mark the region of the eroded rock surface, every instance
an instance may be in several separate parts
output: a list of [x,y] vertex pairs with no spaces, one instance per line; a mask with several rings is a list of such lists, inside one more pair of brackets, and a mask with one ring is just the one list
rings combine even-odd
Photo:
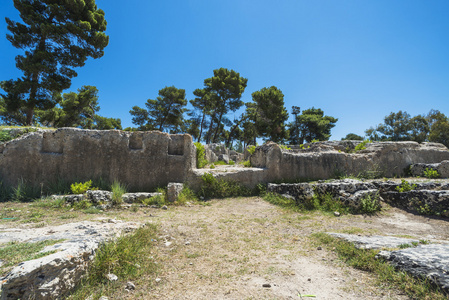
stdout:
[[[387,250],[379,252],[378,256],[383,258],[390,262],[393,266],[414,276],[423,279],[429,279],[437,285],[449,295],[449,244],[445,241],[438,241],[442,243],[428,244],[420,244],[419,240],[385,236],[359,236],[347,234],[329,233],[331,235],[348,241],[355,244],[358,248],[371,249],[398,248],[401,244],[410,246],[409,248],[391,251]],[[412,245],[418,245],[415,247]]]
[[93,260],[95,252],[101,243],[106,240],[115,238],[122,232],[128,232],[137,228],[141,224],[112,220],[105,220],[101,222],[80,222],[51,227],[28,229],[6,229],[0,232],[0,244],[12,241],[29,242],[36,242],[49,239],[59,240],[64,238],[63,242],[44,248],[41,252],[58,251],[41,258],[24,262],[15,267],[11,272],[1,279],[1,300],[18,299],[60,299],[77,284],[87,270],[89,263]]

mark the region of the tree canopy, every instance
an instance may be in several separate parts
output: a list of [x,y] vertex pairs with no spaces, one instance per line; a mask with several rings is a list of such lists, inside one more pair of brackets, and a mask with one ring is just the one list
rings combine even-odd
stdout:
[[0,86],[7,93],[2,98],[2,105],[8,118],[19,125],[29,125],[33,123],[35,110],[45,110],[53,108],[58,102],[59,97],[54,97],[55,92],[57,94],[70,87],[72,78],[78,75],[74,68],[83,66],[88,57],[98,58],[104,55],[103,49],[108,45],[108,36],[104,33],[107,24],[102,10],[97,8],[94,0],[83,1],[73,0],[58,1],[50,0],[14,0],[14,6],[19,11],[22,23],[6,18],[7,28],[10,33],[7,38],[13,46],[24,51],[25,54],[16,56],[16,66],[24,73],[21,78],[1,82]]
[[324,141],[329,139],[331,135],[330,132],[335,125],[338,119],[330,116],[325,116],[323,111],[321,109],[312,107],[312,108],[303,111],[301,115],[297,115],[294,121],[289,124],[290,132],[297,132],[297,143],[301,144],[305,142],[304,141],[309,143],[315,140]]
[[173,86],[159,90],[159,95],[155,100],[149,99],[145,102],[146,110],[135,105],[130,112],[133,117],[133,123],[139,126],[140,129],[146,130],[155,129],[175,133],[182,131],[183,123],[184,122],[183,115],[186,110],[185,107],[187,103],[184,89],[179,89]]

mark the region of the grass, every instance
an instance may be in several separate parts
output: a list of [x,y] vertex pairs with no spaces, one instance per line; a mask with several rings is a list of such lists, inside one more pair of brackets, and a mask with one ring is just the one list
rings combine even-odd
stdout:
[[0,248],[0,257],[4,264],[0,268],[0,274],[4,274],[9,271],[11,267],[21,262],[39,258],[50,254],[55,252],[38,253],[41,251],[47,246],[53,245],[62,241],[63,240],[48,240],[35,243],[27,243],[11,242],[4,245]]
[[[131,280],[137,284],[140,278],[157,274],[157,266],[148,256],[154,246],[152,242],[156,237],[157,230],[155,225],[149,224],[140,228],[131,234],[122,236],[115,241],[111,241],[104,244],[98,249],[96,256],[88,272],[88,276],[84,279],[75,291],[70,299],[85,299],[92,295],[97,299],[101,296],[107,296],[126,284],[126,282]],[[110,282],[105,276],[110,273],[114,274],[118,276],[118,281],[114,282]]]
[[119,205],[123,203],[123,201],[122,196],[127,192],[126,190],[126,186],[117,181],[114,181],[111,186],[112,196],[112,201],[113,205]]
[[202,185],[198,193],[200,197],[204,199],[219,198],[236,197],[241,196],[250,196],[252,193],[252,191],[235,181],[231,181],[219,180],[214,177],[212,173],[206,173],[202,175]]
[[375,256],[379,251],[372,250],[358,249],[352,244],[348,242],[340,240],[323,233],[317,233],[312,235],[317,245],[324,246],[329,250],[334,250],[342,261],[352,267],[365,271],[372,272],[376,277],[379,285],[391,287],[399,289],[412,299],[447,299],[447,296],[437,287],[427,280],[419,279],[415,278],[408,274],[397,270],[387,262],[381,259],[376,259]]

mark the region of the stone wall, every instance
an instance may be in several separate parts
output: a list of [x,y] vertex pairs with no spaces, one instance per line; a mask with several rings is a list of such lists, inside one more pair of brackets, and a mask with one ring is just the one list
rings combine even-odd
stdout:
[[427,143],[419,144],[415,142],[376,142],[367,144],[366,149],[351,153],[346,152],[348,141],[335,142],[320,142],[311,144],[309,148],[294,150],[282,150],[276,143],[270,143],[257,147],[255,152],[251,157],[251,166],[259,168],[265,168],[269,170],[267,174],[266,182],[270,182],[282,180],[289,181],[300,179],[328,179],[343,175],[352,175],[356,176],[362,174],[374,176],[390,177],[407,175],[406,173],[410,165],[416,163],[436,163],[449,159],[449,151],[444,145],[435,143]]
[[172,135],[156,131],[144,132],[129,132],[113,130],[104,131],[92,130],[83,130],[72,128],[64,128],[54,131],[48,130],[27,134],[4,144],[0,145],[0,179],[4,184],[17,185],[17,181],[22,179],[32,184],[37,185],[61,179],[71,182],[76,181],[86,181],[91,179],[100,178],[110,182],[117,180],[127,185],[129,190],[147,191],[159,186],[166,186],[168,182],[184,182],[196,163],[196,153],[191,136],[186,134]]

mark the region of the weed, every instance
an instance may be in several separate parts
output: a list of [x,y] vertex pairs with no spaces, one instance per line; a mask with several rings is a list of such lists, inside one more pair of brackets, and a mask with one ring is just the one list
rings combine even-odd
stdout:
[[83,279],[71,299],[85,299],[93,293],[103,292],[107,292],[109,285],[115,285],[110,283],[105,275],[112,273],[118,276],[120,285],[130,280],[134,280],[142,276],[143,274],[148,275],[155,274],[157,270],[156,265],[148,256],[154,246],[150,241],[156,238],[156,226],[151,224],[146,224],[145,226],[138,229],[133,233],[129,235],[123,235],[116,240],[105,243],[98,249],[94,260],[89,269],[87,277]]
[[24,179],[20,179],[18,182],[17,187],[12,187],[12,192],[10,197],[12,201],[28,201],[34,199],[39,198],[40,194],[41,193],[39,188],[34,186],[29,185]]
[[1,246],[0,249],[0,256],[2,259],[3,264],[0,268],[0,274],[4,274],[10,267],[15,265],[20,262],[38,258],[50,254],[49,252],[43,253],[39,253],[44,247],[58,243],[63,240],[46,240],[34,243],[29,243],[11,242]]
[[278,194],[272,193],[268,193],[263,196],[264,200],[272,204],[289,209],[295,211],[299,211],[301,207],[298,207],[296,202],[295,199],[291,198],[284,197]]
[[440,175],[437,170],[432,169],[430,168],[426,168],[424,171],[424,176],[427,178],[432,179],[439,178],[440,176]]
[[101,210],[93,206],[91,206],[85,209],[83,209],[83,212],[87,214],[98,214],[102,212]]
[[358,209],[359,213],[372,214],[381,210],[381,206],[379,200],[379,195],[377,194],[374,196],[369,195],[371,194],[366,194],[365,196],[360,199],[360,203]]
[[72,194],[83,194],[87,192],[89,190],[95,189],[96,188],[92,188],[92,180],[89,180],[89,181],[82,183],[75,183],[70,186]]
[[178,200],[175,203],[175,204],[182,205],[186,203],[187,202],[195,202],[197,201],[197,197],[193,191],[189,188],[185,186],[184,186],[181,192],[178,196]]
[[394,189],[399,192],[407,192],[416,189],[417,185],[415,184],[411,184],[407,181],[403,179],[401,180],[401,184]]
[[406,273],[394,270],[396,269],[387,262],[381,259],[376,259],[376,254],[380,251],[376,250],[359,249],[349,242],[339,240],[323,233],[312,234],[318,245],[323,245],[330,250],[334,250],[338,254],[339,258],[351,266],[361,270],[373,272],[376,276],[379,283],[386,284],[400,289],[412,299],[447,299],[443,292],[429,281],[417,279]]
[[208,161],[206,160],[205,153],[205,146],[198,142],[194,143],[194,144],[196,147],[196,155],[197,163],[196,161],[197,168],[202,168],[208,164]]
[[215,169],[216,168],[215,164],[212,164],[208,167],[211,169]]
[[61,197],[54,198],[50,197],[45,197],[47,198],[42,198],[32,204],[36,207],[47,208],[60,208],[64,207],[65,203],[65,199]]
[[161,207],[166,204],[166,190],[158,187],[157,192],[161,194],[148,198],[142,200],[142,204],[147,205],[155,205],[159,207]]
[[366,145],[372,141],[369,140],[365,140],[363,141],[356,146],[355,145],[354,152],[358,152],[359,151],[364,150],[366,149]]
[[398,248],[403,249],[414,247],[412,245],[407,243],[402,243],[404,244],[400,244],[398,247]]
[[248,168],[252,167],[250,160],[245,160],[247,161],[243,161],[242,164],[244,167],[248,167]]
[[281,149],[286,150],[293,150],[291,148],[286,145],[279,145]]
[[84,210],[89,208],[92,207],[93,204],[89,201],[85,199],[82,200],[77,202],[74,202],[72,206],[72,207],[77,210]]
[[126,192],[126,186],[117,181],[114,181],[111,186],[112,196],[112,201],[113,205],[119,205],[123,203],[123,201],[122,197]]

